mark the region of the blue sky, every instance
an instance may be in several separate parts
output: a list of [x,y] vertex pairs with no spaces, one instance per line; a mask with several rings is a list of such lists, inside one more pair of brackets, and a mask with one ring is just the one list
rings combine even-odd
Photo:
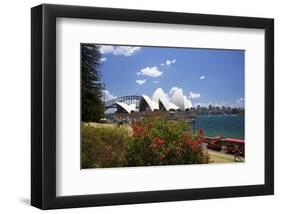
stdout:
[[189,98],[194,106],[198,105],[205,106],[210,104],[219,106],[244,107],[244,50],[238,50],[197,49],[187,48],[174,48],[152,47],[118,46],[101,45],[100,50],[102,55],[100,68],[102,75],[102,80],[105,84],[106,91],[104,91],[106,99],[110,99],[117,96],[132,95],[137,94],[141,95],[143,94],[151,96],[156,89],[161,87],[168,96],[172,88],[181,88],[186,96]]

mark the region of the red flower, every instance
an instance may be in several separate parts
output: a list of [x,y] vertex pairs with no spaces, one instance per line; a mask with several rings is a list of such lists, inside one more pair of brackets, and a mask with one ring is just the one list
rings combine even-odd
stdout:
[[139,124],[135,123],[136,124],[132,124],[133,134],[133,136],[138,137],[139,136],[143,136],[144,132],[143,126],[142,128]]
[[159,137],[155,137],[154,139],[154,143],[158,146],[160,146],[164,144],[166,142],[164,140]]
[[196,139],[191,143],[191,145],[192,149],[196,152],[200,150],[201,148],[201,143],[203,142],[202,139],[204,139],[200,137]]
[[194,139],[193,139],[188,135],[189,134],[185,132],[184,134],[183,132],[183,140],[184,144],[189,145],[192,149],[192,150],[196,152],[200,150],[201,148],[201,144],[204,140],[204,138],[202,137],[198,137]]

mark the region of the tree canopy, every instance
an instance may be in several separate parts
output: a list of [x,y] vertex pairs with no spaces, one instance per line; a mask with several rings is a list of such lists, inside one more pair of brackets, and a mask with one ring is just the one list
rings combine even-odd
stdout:
[[103,117],[104,113],[104,108],[102,100],[102,91],[103,89],[101,79],[101,73],[99,69],[100,65],[100,61],[101,55],[97,46],[89,44],[81,44],[81,70],[82,76],[81,74],[82,82],[81,88],[82,104],[82,122],[98,122]]

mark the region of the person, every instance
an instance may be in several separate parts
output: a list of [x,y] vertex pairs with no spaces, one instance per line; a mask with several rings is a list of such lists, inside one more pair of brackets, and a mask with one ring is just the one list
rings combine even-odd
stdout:
[[235,145],[234,157],[234,161],[236,161],[238,158],[241,162],[242,161],[240,155],[240,150],[238,145]]

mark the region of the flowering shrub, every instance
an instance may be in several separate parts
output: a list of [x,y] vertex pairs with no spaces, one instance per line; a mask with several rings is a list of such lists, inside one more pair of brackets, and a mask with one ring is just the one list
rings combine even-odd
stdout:
[[125,125],[120,127],[101,124],[97,126],[83,125],[82,130],[81,160],[82,168],[95,168],[112,167],[135,166],[170,165],[208,163],[209,157],[207,153],[203,152],[201,145],[203,141],[203,134],[202,130],[198,130],[196,134],[192,134],[188,126],[184,120],[175,121],[151,115],[153,116],[148,116],[136,123],[133,123],[131,127]]
[[184,120],[176,121],[168,120],[162,117],[151,116],[147,117],[136,123],[132,124],[132,132],[133,138],[131,142],[127,144],[125,154],[126,166],[139,166],[162,165],[189,164],[203,163],[208,162],[208,158],[201,148],[201,144],[203,141],[203,133],[200,129],[196,134],[192,134]]

